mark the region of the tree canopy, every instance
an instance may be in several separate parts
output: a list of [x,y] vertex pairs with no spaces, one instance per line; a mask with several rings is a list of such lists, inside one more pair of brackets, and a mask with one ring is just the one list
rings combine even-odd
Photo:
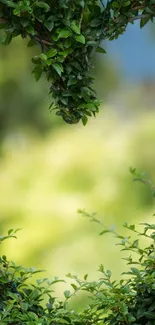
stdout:
[[93,78],[91,71],[93,67],[93,57],[96,52],[105,53],[105,51],[101,46],[101,41],[108,39],[113,40],[125,32],[128,23],[134,23],[135,20],[139,19],[141,28],[155,17],[155,0],[112,0],[108,1],[96,0],[47,0],[43,1],[37,0],[0,0],[0,27],[3,31],[0,38],[0,44],[8,45],[14,37],[20,36],[24,39],[29,38],[28,46],[39,45],[42,52],[32,58],[34,65],[33,73],[38,82],[43,72],[50,84],[50,93],[52,96],[52,102],[49,109],[56,109],[56,114],[62,117],[65,122],[72,124],[77,123],[82,119],[83,125],[87,124],[88,116],[95,116],[99,109],[100,101],[97,99],[95,90],[92,88]]

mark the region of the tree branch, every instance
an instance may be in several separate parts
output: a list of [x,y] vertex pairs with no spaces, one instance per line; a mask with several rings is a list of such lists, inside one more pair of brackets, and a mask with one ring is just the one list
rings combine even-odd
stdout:
[[[50,42],[39,38],[39,36],[35,35],[33,36],[34,40],[35,40],[49,46],[52,46],[52,43]],[[4,19],[2,18],[1,18],[0,19],[0,24],[4,24],[8,22]],[[26,34],[31,38],[31,34],[27,32]]]
[[[131,18],[129,18],[129,22],[131,22],[135,20],[146,18],[149,18],[151,16],[147,14],[141,14],[143,15],[139,15],[135,17]],[[155,14],[153,15],[152,13],[152,18],[153,16],[154,18]]]
[[[33,39],[36,40],[38,42],[43,43],[45,45],[51,46],[54,45],[50,42],[40,38],[39,36],[35,35],[34,34]],[[32,35],[31,34],[27,32],[27,34],[32,40]]]
[[0,24],[3,24],[8,22],[2,18],[0,18]]

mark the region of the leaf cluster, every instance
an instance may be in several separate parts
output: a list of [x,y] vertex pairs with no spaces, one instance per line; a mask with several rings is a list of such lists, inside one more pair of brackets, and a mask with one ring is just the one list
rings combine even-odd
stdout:
[[100,234],[101,235],[111,232],[118,241],[117,245],[121,246],[121,251],[126,252],[126,257],[123,258],[130,267],[129,271],[123,272],[120,281],[116,281],[112,279],[112,273],[110,270],[106,270],[103,265],[100,265],[99,270],[102,275],[98,281],[92,282],[82,283],[82,290],[86,290],[90,292],[92,296],[92,302],[87,310],[92,324],[119,325],[131,324],[134,325],[155,325],[155,224],[141,223],[139,228],[137,230],[135,224],[129,225],[125,222],[124,227],[125,229],[133,233],[133,236],[124,236],[117,233],[113,228],[109,229],[103,225],[101,221],[96,216],[96,214],[90,214],[83,211],[79,211],[82,215],[90,219],[91,222],[97,222],[103,229]]
[[[56,298],[51,295],[52,291],[52,285],[59,282],[64,280],[61,280],[56,277],[51,281],[46,278],[40,279],[42,280],[37,280],[35,284],[31,282],[33,276],[37,273],[42,271],[37,271],[33,268],[28,269],[21,266],[17,265],[13,262],[8,261],[6,256],[2,255],[0,258],[0,324],[3,325],[40,325],[65,324],[70,324],[73,318],[76,322],[78,319],[78,315],[76,321],[76,315],[72,317],[72,312],[67,309],[66,301],[62,302],[56,301]],[[15,232],[11,229],[6,236],[0,236],[0,242],[1,242],[9,238],[15,237]]]
[[125,31],[127,24],[137,19],[141,19],[140,26],[142,27],[150,20],[152,21],[155,14],[155,0],[143,0],[139,1],[135,0],[113,0],[109,1],[89,0],[48,0],[44,1],[36,0],[0,0],[0,25],[4,32],[0,42],[5,45],[9,44],[13,38],[19,35],[23,38],[30,38],[28,46],[39,45],[41,50],[40,54],[33,57],[32,61],[35,65],[33,72],[37,81],[44,72],[50,84],[50,92],[54,100],[49,108],[56,109],[56,114],[61,116],[69,124],[77,123],[82,119],[83,125],[87,124],[88,116],[95,116],[99,109],[100,102],[97,100],[95,90],[92,88],[93,78],[90,72],[93,66],[93,56],[95,52],[106,53],[100,46],[101,41],[105,39],[113,40]]

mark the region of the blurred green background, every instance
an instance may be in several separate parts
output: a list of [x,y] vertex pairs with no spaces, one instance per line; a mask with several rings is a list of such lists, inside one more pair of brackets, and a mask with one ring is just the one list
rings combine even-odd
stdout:
[[[120,226],[125,222],[134,223],[153,221],[154,203],[149,189],[142,184],[132,182],[132,178],[128,171],[130,165],[140,170],[148,172],[150,178],[155,182],[155,172],[154,168],[155,156],[155,80],[154,65],[150,70],[151,59],[146,61],[146,67],[142,61],[153,41],[149,28],[139,34],[139,30],[136,25],[129,28],[127,35],[113,44],[106,43],[107,55],[97,56],[95,60],[96,64],[94,71],[96,78],[95,86],[99,96],[103,101],[100,111],[96,119],[91,119],[86,127],[79,125],[66,125],[60,118],[49,112],[48,105],[50,101],[47,82],[43,79],[36,83],[31,73],[32,68],[31,57],[40,50],[36,48],[26,48],[26,42],[18,38],[7,48],[0,46],[0,231],[3,235],[9,228],[23,228],[18,234],[18,241],[12,240],[5,243],[1,249],[11,259],[27,267],[32,266],[46,270],[45,275],[51,278],[55,275],[62,277],[68,272],[82,276],[88,272],[91,280],[98,277],[97,269],[99,264],[103,263],[106,267],[112,269],[114,277],[118,278],[125,265],[114,239],[110,236],[102,237],[98,235],[101,230],[97,224],[93,224],[76,213],[79,208],[91,212],[99,212],[99,218],[108,226],[115,225],[118,231],[125,232]],[[124,64],[122,64],[120,55],[129,43],[131,52],[133,37],[137,33],[139,46],[144,47],[144,53],[134,63],[124,54]],[[134,72],[141,59],[141,76],[139,71]],[[59,295],[64,285],[59,287]]]

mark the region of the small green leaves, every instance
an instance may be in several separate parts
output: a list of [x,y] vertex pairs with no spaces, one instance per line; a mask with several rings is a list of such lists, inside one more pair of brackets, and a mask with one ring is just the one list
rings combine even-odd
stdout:
[[[5,31],[1,35],[0,44],[9,45],[12,39],[19,35],[23,38],[29,38],[28,47],[36,45],[40,48],[41,54],[34,57],[31,61],[36,65],[33,72],[37,81],[44,72],[50,84],[50,93],[53,99],[57,115],[62,117],[64,121],[70,124],[74,124],[80,121],[86,126],[89,117],[94,116],[98,113],[100,104],[96,97],[96,93],[92,88],[93,81],[94,79],[90,73],[93,65],[93,54],[97,52],[102,54],[107,52],[101,46],[101,41],[107,39],[111,40],[115,39],[125,31],[128,24],[133,21],[139,19],[141,28],[155,17],[154,0],[147,1],[143,0],[139,2],[128,0],[113,0],[109,1],[87,0],[60,0],[56,1],[42,0],[0,0],[1,20],[0,28]],[[100,2],[104,2],[103,6]]]
[[[97,325],[102,323],[112,325],[123,324],[130,325],[147,324],[154,325],[155,315],[155,258],[154,254],[155,238],[154,234],[155,224],[146,223],[142,224],[142,231],[137,231],[135,225],[129,225],[125,223],[124,227],[135,234],[133,238],[120,235],[111,227],[110,232],[119,240],[123,238],[128,238],[124,251],[127,250],[126,260],[128,264],[137,264],[137,267],[133,266],[127,272],[123,272],[120,280],[116,281],[112,279],[112,272],[108,270],[101,264],[99,270],[101,273],[100,278],[94,281],[88,281],[88,274],[85,274],[82,280],[75,275],[70,273],[66,276],[72,280],[70,286],[71,290],[65,290],[62,302],[56,298],[51,289],[51,285],[64,281],[56,277],[52,280],[48,280],[47,278],[39,279],[35,282],[31,283],[31,279],[38,271],[33,268],[25,268],[9,261],[5,255],[0,256],[0,268],[1,272],[0,281],[1,299],[0,320],[2,324],[17,324],[17,320],[20,320],[20,324],[35,325],[50,325],[52,320],[59,324],[87,324],[92,322]],[[76,300],[76,293],[81,293],[86,292],[89,298],[91,293],[91,298],[88,305],[79,312],[69,307],[68,300],[74,296]],[[79,213],[90,218],[90,220],[104,226],[101,221],[97,219],[96,213],[91,214],[80,210]],[[13,237],[19,229],[16,230],[10,229],[6,236],[0,236],[0,242]],[[146,247],[142,241],[142,246],[135,244],[142,237],[147,238]],[[71,121],[72,116],[68,115]],[[122,277],[125,273],[125,278]]]
[[10,44],[12,40],[12,34],[10,33],[5,33],[0,40],[0,43],[6,46]]

